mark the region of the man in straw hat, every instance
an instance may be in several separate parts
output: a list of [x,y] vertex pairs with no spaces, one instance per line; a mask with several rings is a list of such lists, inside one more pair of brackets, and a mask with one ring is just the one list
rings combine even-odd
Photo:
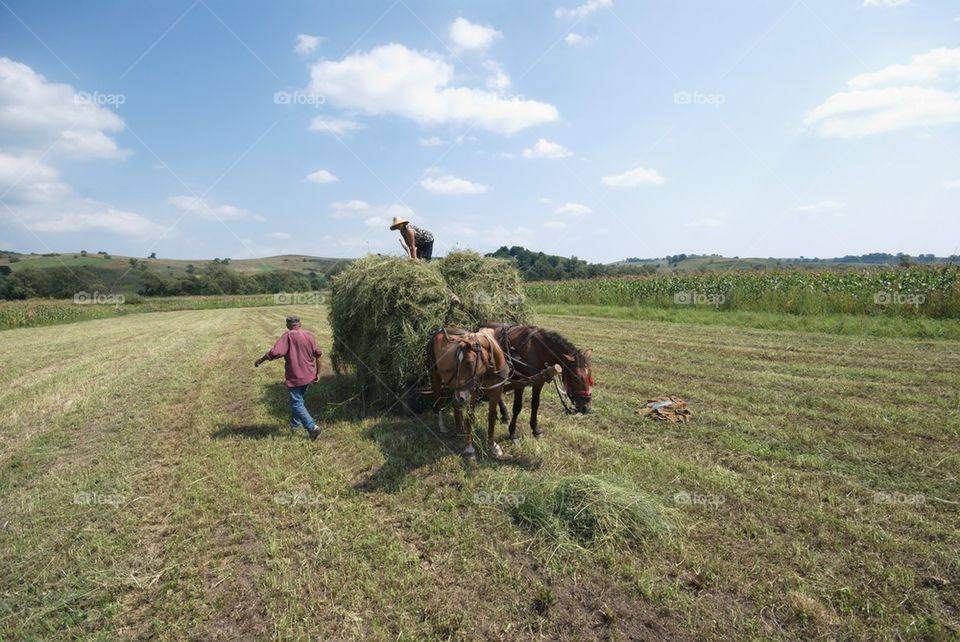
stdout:
[[401,235],[401,241],[407,251],[410,258],[428,261],[432,260],[432,253],[434,238],[431,232],[425,229],[413,227],[407,219],[395,216],[389,230],[399,230]]
[[321,366],[322,351],[318,348],[314,335],[302,329],[299,316],[291,315],[286,318],[287,331],[278,339],[273,348],[255,361],[254,366],[257,367],[265,361],[270,361],[283,357],[285,361],[285,378],[291,410],[291,428],[305,427],[312,442],[320,435],[320,429],[305,407],[304,397],[309,384],[318,383]]

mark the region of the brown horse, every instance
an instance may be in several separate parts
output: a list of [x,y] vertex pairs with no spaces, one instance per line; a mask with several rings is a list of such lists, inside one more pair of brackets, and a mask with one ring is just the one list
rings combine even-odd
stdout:
[[[561,377],[567,395],[573,404],[575,413],[588,414],[592,407],[592,388],[594,381],[591,363],[592,349],[581,350],[555,332],[531,325],[514,326],[496,323],[486,323],[482,328],[495,330],[498,343],[505,354],[511,368],[511,377],[504,390],[514,390],[514,404],[509,429],[511,441],[517,442],[516,428],[518,417],[522,409],[524,388],[530,386],[532,390],[530,426],[535,438],[543,436],[538,426],[538,412],[541,391],[546,381],[536,375],[542,368],[557,365],[561,367]],[[501,399],[499,403],[502,416],[506,418],[506,407]]]
[[438,424],[441,432],[446,432],[442,418],[443,402],[442,393],[445,388],[451,391],[457,430],[465,432],[466,446],[462,456],[468,459],[476,459],[476,454],[472,442],[472,429],[468,419],[464,425],[463,407],[469,401],[472,406],[483,394],[488,402],[488,439],[495,457],[499,458],[503,456],[502,448],[493,440],[497,408],[501,400],[502,388],[509,375],[509,368],[504,354],[490,330],[472,333],[459,328],[442,328],[432,335],[427,347],[428,363],[435,409],[438,414]]

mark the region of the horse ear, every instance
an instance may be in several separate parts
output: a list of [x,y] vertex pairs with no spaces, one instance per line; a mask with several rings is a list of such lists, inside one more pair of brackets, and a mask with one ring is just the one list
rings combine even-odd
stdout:
[[584,357],[588,359],[592,357],[592,349],[587,348],[589,349],[585,349],[582,353]]
[[564,353],[563,358],[569,362],[575,362],[576,358],[574,356],[565,354]]

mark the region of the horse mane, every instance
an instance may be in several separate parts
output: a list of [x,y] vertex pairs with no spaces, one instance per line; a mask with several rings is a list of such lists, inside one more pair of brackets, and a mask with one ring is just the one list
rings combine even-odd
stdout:
[[564,353],[575,357],[578,355],[579,351],[574,344],[556,332],[557,331],[547,330],[541,328],[540,331],[544,339],[548,340],[557,344]]

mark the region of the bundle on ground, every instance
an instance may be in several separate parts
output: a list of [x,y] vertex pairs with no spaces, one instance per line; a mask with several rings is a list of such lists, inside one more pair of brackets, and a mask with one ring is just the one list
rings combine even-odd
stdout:
[[331,361],[338,373],[352,367],[367,402],[392,404],[407,397],[407,391],[413,386],[426,384],[426,344],[432,332],[445,325],[474,329],[485,321],[523,323],[530,318],[519,274],[510,262],[480,256],[473,252],[456,252],[444,259],[426,262],[397,257],[369,256],[355,262],[332,280],[329,318],[334,337]]
[[523,500],[512,511],[517,522],[545,537],[557,548],[582,546],[637,547],[666,536],[673,530],[673,523],[667,512],[659,503],[630,484],[589,475],[577,475],[546,480],[540,479],[530,486]]

